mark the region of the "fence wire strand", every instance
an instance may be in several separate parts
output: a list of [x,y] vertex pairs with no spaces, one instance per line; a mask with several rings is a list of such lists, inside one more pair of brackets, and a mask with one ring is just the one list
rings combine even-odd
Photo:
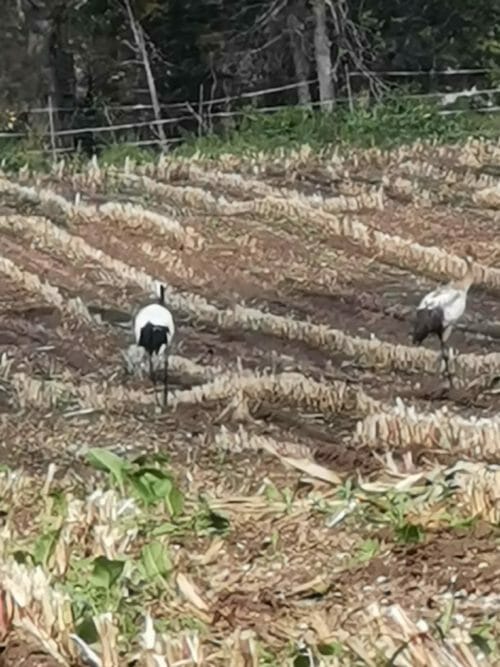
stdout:
[[[189,102],[177,102],[160,106],[162,110],[181,110],[181,114],[174,117],[136,121],[132,122],[64,129],[44,133],[40,136],[53,140],[64,137],[72,137],[87,133],[94,136],[119,131],[147,128],[153,129],[158,126],[172,125],[195,120],[194,115],[185,113],[191,108],[212,107],[294,89],[305,84],[310,85],[317,83],[318,79],[314,78],[304,82],[295,82],[284,85],[246,92],[239,95],[222,97],[203,101]],[[500,93],[500,87],[476,89],[472,88],[454,91],[404,94],[403,99],[425,99],[429,98],[440,99],[443,107],[447,99],[452,103],[461,98],[469,98]],[[495,71],[489,69],[455,69],[457,70],[429,71],[392,70],[373,73],[379,76],[407,77],[438,76],[450,76],[468,74],[483,74]],[[137,112],[150,111],[153,106],[144,104],[112,105],[106,107],[107,111],[120,112],[118,111]],[[304,105],[279,104],[252,108],[252,113],[259,114],[270,113],[291,108],[303,108]],[[28,114],[50,114],[56,112],[68,112],[84,111],[86,108],[60,108],[48,106],[26,110]],[[210,111],[210,118],[235,118],[247,114],[247,110],[238,109]],[[120,141],[121,144],[129,146],[150,146],[158,144],[159,139],[155,138],[132,141]],[[63,153],[73,151],[73,147],[59,147],[43,149],[32,149],[29,153],[44,153],[48,152]],[[487,114],[500,112],[500,106],[492,103],[474,109],[475,112]],[[29,132],[0,132],[0,138],[18,139],[27,138]],[[438,112],[444,116],[468,113],[468,109],[443,109]],[[174,136],[167,139],[167,144],[176,144],[185,140],[185,136]],[[351,71],[347,73],[349,79],[364,76],[363,72]],[[347,97],[336,97],[334,102],[345,103],[349,101]],[[318,107],[321,102],[311,102],[307,107]]]

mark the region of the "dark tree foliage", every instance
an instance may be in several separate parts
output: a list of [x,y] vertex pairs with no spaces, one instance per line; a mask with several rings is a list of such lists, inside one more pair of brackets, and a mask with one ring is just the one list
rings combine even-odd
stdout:
[[[367,71],[397,69],[430,71],[461,67],[500,69],[500,0],[422,0],[255,0],[131,0],[134,16],[143,36],[160,104],[238,95],[242,92],[280,86],[320,76],[333,78],[335,97],[345,92],[346,69],[367,72],[357,85],[378,92]],[[108,106],[150,103],[151,85],[145,74],[143,55],[138,52],[124,0],[7,0],[1,10],[0,110],[45,107],[49,96],[59,111],[56,118],[58,125],[69,127],[97,120]],[[315,16],[324,15],[330,47],[331,63],[322,73],[315,55]],[[318,87],[304,85],[299,93],[296,89],[261,98],[265,105],[295,103],[299,94],[302,104],[318,98]],[[318,2],[323,5],[323,13],[313,12]],[[94,116],[80,110],[94,106]]]

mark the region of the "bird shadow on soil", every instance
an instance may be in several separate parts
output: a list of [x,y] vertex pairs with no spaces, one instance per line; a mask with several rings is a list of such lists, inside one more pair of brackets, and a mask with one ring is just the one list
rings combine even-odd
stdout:
[[489,403],[485,398],[481,399],[482,387],[450,387],[447,381],[437,384],[435,380],[429,380],[422,385],[419,389],[413,389],[410,397],[433,402],[452,402],[457,405],[461,405],[465,407],[472,407],[487,408]]

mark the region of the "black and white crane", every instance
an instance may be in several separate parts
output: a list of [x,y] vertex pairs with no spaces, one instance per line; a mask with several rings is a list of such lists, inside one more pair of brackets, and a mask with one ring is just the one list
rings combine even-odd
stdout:
[[439,338],[441,346],[441,356],[445,364],[445,370],[451,386],[453,386],[452,378],[449,367],[449,351],[446,344],[452,331],[453,327],[462,316],[465,311],[468,291],[473,282],[472,263],[471,258],[465,257],[466,269],[464,276],[460,279],[449,283],[436,289],[424,296],[417,307],[416,316],[413,332],[413,343],[419,345],[430,335],[434,334]]
[[149,356],[149,364],[150,376],[154,386],[156,402],[156,380],[153,363],[153,354],[159,355],[162,351],[164,363],[164,374],[163,381],[164,385],[163,400],[163,407],[167,405],[168,385],[168,354],[175,332],[175,327],[172,314],[165,304],[165,288],[164,284],[158,284],[158,297],[157,302],[143,306],[137,313],[134,318],[133,324],[135,343],[146,351]]

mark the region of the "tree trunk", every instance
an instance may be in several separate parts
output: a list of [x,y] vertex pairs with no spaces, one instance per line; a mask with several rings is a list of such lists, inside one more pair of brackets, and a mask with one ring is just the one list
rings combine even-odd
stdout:
[[[27,36],[26,45],[26,59],[23,74],[23,101],[30,107],[46,108],[48,104],[48,97],[54,95],[53,85],[54,81],[50,52],[50,42],[53,29],[49,9],[42,3],[27,6],[27,11],[20,14],[20,18],[24,23],[23,27]],[[48,130],[48,115],[44,113],[35,113],[30,119],[30,124],[36,133],[43,133]]]
[[321,106],[323,110],[332,111],[334,104],[334,91],[332,74],[332,66],[330,48],[330,41],[328,37],[326,21],[326,4],[325,0],[313,0],[313,12],[315,20],[314,41],[316,65],[319,82],[319,87]]
[[290,12],[287,19],[287,24],[291,49],[296,77],[298,84],[297,92],[299,104],[304,106],[310,108],[311,104],[311,98],[308,81],[310,74],[310,67],[304,35],[304,22],[305,4],[304,0],[297,0],[290,6]]
[[124,0],[124,2],[129,19],[131,28],[137,48],[140,54],[145,72],[149,91],[154,113],[161,148],[163,153],[168,149],[164,128],[161,122],[161,111],[157,93],[156,84],[152,71],[150,63],[144,38],[144,34],[141,26],[136,20],[129,0]]
[[[49,44],[50,92],[51,103],[57,109],[51,121],[51,131],[65,129],[71,126],[71,122],[76,108],[76,78],[73,52],[72,54],[67,11],[67,4],[63,3],[56,7],[51,16],[51,24]],[[70,136],[59,137],[58,144],[68,148],[72,145],[74,139]]]

